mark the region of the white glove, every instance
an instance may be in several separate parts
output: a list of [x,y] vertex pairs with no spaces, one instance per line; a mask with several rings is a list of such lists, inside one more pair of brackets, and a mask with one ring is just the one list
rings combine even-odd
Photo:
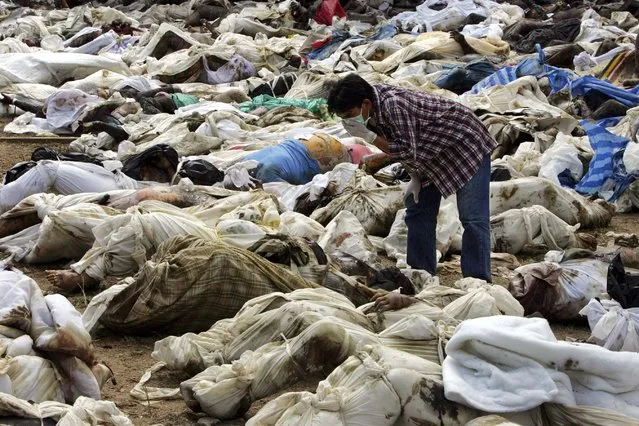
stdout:
[[244,161],[233,164],[224,171],[225,175],[223,183],[224,187],[245,188],[254,189],[256,186],[253,179],[249,176],[249,171],[254,169],[260,164],[254,160],[247,160],[249,161]]
[[405,203],[408,197],[408,196],[412,194],[415,203],[418,204],[419,202],[419,195],[422,187],[421,182],[417,175],[412,174],[411,179],[405,189],[404,196]]
[[351,120],[346,119],[342,121],[344,129],[352,136],[362,138],[366,142],[372,145],[377,137],[377,134],[367,129],[367,128],[364,124]]

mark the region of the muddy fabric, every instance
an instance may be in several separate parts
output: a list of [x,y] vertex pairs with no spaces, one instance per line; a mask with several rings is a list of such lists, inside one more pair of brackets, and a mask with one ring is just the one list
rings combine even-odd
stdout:
[[311,282],[319,285],[323,285],[325,281],[328,268],[328,258],[320,246],[316,243],[300,238],[283,235],[270,235],[263,238],[247,249],[264,258],[274,264],[289,270]]
[[462,67],[456,67],[447,71],[434,82],[438,87],[449,90],[457,94],[461,94],[471,90],[473,86],[496,71],[496,67],[488,61],[483,60],[470,63]]
[[605,118],[618,117],[625,116],[627,111],[628,111],[629,107],[613,99],[609,99],[601,104],[591,115],[590,118],[594,120],[600,120]]
[[179,333],[205,330],[218,320],[231,317],[250,299],[277,291],[288,292],[299,289],[317,286],[295,275],[248,251],[191,236],[178,236],[164,242],[150,261],[143,266],[130,285],[112,299],[100,321],[106,327],[126,333],[146,333],[160,330],[164,333]]
[[549,321],[557,321],[576,320],[580,318],[579,312],[583,309],[592,298],[600,297],[606,290],[607,265],[598,260],[583,259],[565,261],[559,264],[550,262],[544,262],[522,266],[515,270],[516,274],[512,278],[509,285],[510,292],[521,304],[525,310],[525,315],[539,313]]
[[612,298],[618,302],[625,309],[639,307],[639,275],[626,272],[620,255],[617,255],[610,266],[608,272],[607,284],[608,288],[608,292]]
[[577,233],[579,226],[570,226],[546,209],[540,206],[534,206],[529,208],[519,209],[512,209],[502,214],[491,217],[491,236],[493,251],[503,253],[516,254],[522,252],[557,250],[573,248],[582,248],[595,249],[597,244],[595,237],[585,234]]
[[569,43],[575,40],[581,28],[581,19],[569,19],[556,22],[545,23],[526,19],[519,22],[509,27],[504,30],[504,40],[508,41],[515,50],[522,53],[534,53],[536,44],[540,44],[543,48],[549,45],[553,42],[558,42]]
[[185,26],[200,26],[202,20],[213,21],[219,18],[223,18],[228,15],[229,11],[225,8],[217,6],[211,5],[199,5],[188,17],[185,22]]
[[546,64],[557,67],[564,68],[574,69],[574,61],[573,63],[574,57],[585,51],[580,45],[576,44],[569,44],[552,53],[547,55],[546,60]]
[[154,201],[144,201],[137,203],[136,207],[129,209],[127,213],[107,219],[92,230],[96,239],[92,248],[77,262],[71,265],[71,269],[78,273],[84,273],[93,278],[101,281],[110,276],[126,277],[135,274],[164,241],[179,235],[193,235],[213,241],[218,241],[215,232],[204,223],[185,211],[171,205]]
[[286,123],[294,123],[317,119],[317,117],[311,112],[305,109],[292,106],[281,106],[270,110],[261,116],[256,124],[260,127],[266,127]]

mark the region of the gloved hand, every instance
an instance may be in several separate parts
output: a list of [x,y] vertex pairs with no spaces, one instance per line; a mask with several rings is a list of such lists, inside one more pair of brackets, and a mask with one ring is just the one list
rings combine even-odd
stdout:
[[421,190],[422,186],[419,177],[415,174],[411,174],[411,179],[405,189],[404,196],[404,201],[406,201],[409,195],[413,195],[414,202],[417,204],[419,203],[419,194]]
[[377,134],[367,129],[367,127],[362,123],[352,120],[346,119],[342,121],[344,129],[352,136],[362,138],[366,142],[372,145],[377,137]]

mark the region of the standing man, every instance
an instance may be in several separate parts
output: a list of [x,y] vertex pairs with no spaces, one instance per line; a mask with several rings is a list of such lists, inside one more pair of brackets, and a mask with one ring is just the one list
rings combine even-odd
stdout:
[[328,109],[341,117],[345,128],[350,134],[376,146],[396,162],[401,162],[412,177],[405,192],[407,235],[407,261],[412,268],[425,270],[436,275],[436,228],[441,198],[456,194],[459,213],[463,228],[461,268],[464,277],[473,277],[491,282],[490,255],[491,250],[489,212],[490,154],[497,144],[482,123],[470,109],[456,102],[421,92],[385,85],[371,85],[355,74],[349,74],[334,85],[328,99]]

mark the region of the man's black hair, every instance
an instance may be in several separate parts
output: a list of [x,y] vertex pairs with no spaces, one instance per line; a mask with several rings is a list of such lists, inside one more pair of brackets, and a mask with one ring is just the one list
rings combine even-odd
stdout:
[[355,74],[350,74],[333,84],[330,91],[327,102],[329,111],[337,114],[345,112],[355,107],[360,107],[365,99],[374,100],[374,90],[372,86],[361,77]]

